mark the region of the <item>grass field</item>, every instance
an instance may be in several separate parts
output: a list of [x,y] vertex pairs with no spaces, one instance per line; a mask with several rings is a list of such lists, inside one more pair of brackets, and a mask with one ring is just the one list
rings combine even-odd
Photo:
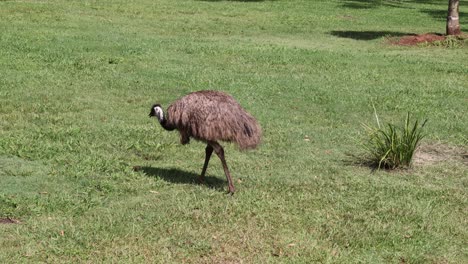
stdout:
[[[388,44],[387,38],[429,32],[444,33],[447,1],[276,0],[268,1],[164,0],[114,1],[10,1],[0,0],[0,219],[18,221],[13,224],[0,224],[0,263],[101,263],[269,263],[468,263],[468,175],[467,171],[468,119],[468,41],[450,47],[427,45],[403,47]],[[195,184],[204,160],[204,145],[195,141],[184,147],[178,143],[178,133],[168,133],[148,117],[149,107],[157,101],[166,106],[186,93],[203,89],[223,90],[234,96],[261,124],[264,134],[261,146],[255,151],[239,152],[234,145],[225,144],[226,155],[237,189],[235,196],[226,195],[226,183],[220,161],[214,156],[208,170],[207,185]],[[349,153],[359,155],[363,134],[362,123],[374,123],[372,103],[385,122],[401,123],[408,111],[416,118],[428,118],[421,160],[410,170],[393,172],[375,171],[349,162]],[[462,30],[468,30],[468,1],[461,0],[460,8]]]

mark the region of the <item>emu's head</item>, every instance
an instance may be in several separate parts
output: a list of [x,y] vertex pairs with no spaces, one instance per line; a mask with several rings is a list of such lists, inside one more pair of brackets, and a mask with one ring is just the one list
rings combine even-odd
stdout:
[[156,117],[160,123],[164,118],[164,115],[163,110],[160,104],[154,104],[151,108],[149,115],[149,117]]

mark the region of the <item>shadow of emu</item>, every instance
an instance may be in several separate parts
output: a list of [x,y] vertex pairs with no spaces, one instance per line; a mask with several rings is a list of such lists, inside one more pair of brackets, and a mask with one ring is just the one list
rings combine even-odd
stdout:
[[[139,170],[143,171],[148,177],[153,177],[158,178],[170,183],[183,184],[192,184],[196,185],[200,184],[198,180],[199,175],[194,173],[174,168],[160,168],[144,166]],[[226,185],[226,181],[215,177],[210,177],[207,175],[203,184],[215,189],[224,190]]]

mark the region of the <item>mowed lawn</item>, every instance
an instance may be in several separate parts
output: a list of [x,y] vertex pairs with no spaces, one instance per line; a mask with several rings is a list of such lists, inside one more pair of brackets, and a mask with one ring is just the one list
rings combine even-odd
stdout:
[[[408,47],[391,45],[389,40],[409,34],[444,33],[447,1],[276,0],[264,1],[169,0],[17,1],[0,0],[0,263],[7,263],[323,263],[468,263],[468,172],[467,167],[468,123],[468,44],[466,40]],[[164,131],[148,114],[152,103],[159,102],[165,107],[187,93],[205,89],[222,90],[234,96],[259,122],[263,129],[262,143],[257,150],[241,152],[232,144],[223,144],[237,191],[234,196],[226,195],[227,185],[219,159],[215,155],[211,160],[206,184],[196,184],[204,159],[204,144],[194,141],[185,146],[180,145],[178,134]],[[416,119],[429,119],[425,129],[427,133],[413,169],[393,172],[377,171],[355,164],[350,156],[362,154],[363,124],[375,124],[373,104],[382,122],[402,123],[408,111]],[[460,8],[462,30],[468,31],[468,1],[461,0]]]

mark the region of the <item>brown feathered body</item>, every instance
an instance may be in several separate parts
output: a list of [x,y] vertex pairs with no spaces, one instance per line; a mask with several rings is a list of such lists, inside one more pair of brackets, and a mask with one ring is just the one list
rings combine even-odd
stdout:
[[249,149],[254,148],[260,143],[261,137],[261,129],[255,118],[242,108],[238,102],[231,96],[223,92],[206,90],[191,93],[177,100],[167,108],[166,121],[166,126],[172,128],[177,129],[181,135],[181,141],[183,144],[188,143],[190,137],[206,142],[218,140],[237,143],[240,149]]

